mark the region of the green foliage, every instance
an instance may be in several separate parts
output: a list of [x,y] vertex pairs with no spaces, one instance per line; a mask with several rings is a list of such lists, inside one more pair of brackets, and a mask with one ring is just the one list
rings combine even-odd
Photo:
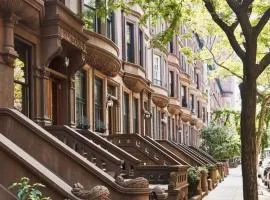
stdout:
[[214,124],[210,124],[209,126],[202,130],[201,136],[202,142],[201,147],[211,155],[217,159],[229,159],[240,155],[240,139],[239,135],[235,134],[231,134],[231,132],[229,128],[223,125]]
[[226,108],[222,109],[213,111],[212,116],[212,123],[218,124],[222,124],[224,126],[228,127],[233,133],[237,133],[240,134],[240,111],[233,110],[231,109],[227,109]]
[[19,180],[19,182],[14,183],[8,188],[17,188],[17,198],[20,200],[51,200],[51,198],[49,197],[43,197],[43,195],[41,191],[40,190],[41,188],[45,188],[45,186],[39,183],[35,183],[31,185],[29,182],[30,182],[29,178],[23,177]]
[[189,198],[195,195],[197,191],[198,182],[200,179],[200,170],[199,172],[198,168],[194,167],[190,167],[187,171],[189,187],[188,189],[189,193],[188,191],[188,196]]

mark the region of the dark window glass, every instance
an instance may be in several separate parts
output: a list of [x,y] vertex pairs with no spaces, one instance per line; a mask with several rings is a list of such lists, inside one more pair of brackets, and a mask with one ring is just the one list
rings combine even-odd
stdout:
[[168,117],[168,123],[167,121],[168,125],[168,140],[172,140],[172,136],[171,125],[171,117]]
[[197,117],[200,118],[201,117],[200,112],[200,103],[201,102],[197,101]]
[[124,105],[123,112],[123,128],[124,128],[123,132],[126,133],[130,133],[129,128],[129,94],[125,92],[124,93],[124,102],[123,107]]
[[76,123],[78,128],[83,128],[83,126],[89,125],[88,121],[87,120],[86,103],[87,105],[86,98],[86,78],[85,71],[83,70],[79,70],[81,71],[76,72],[75,77],[75,82],[76,100]]
[[182,105],[183,107],[187,107],[188,106],[187,103],[187,91],[186,86],[182,86],[182,92],[181,90],[182,100]]
[[196,73],[196,81],[197,89],[201,88],[200,87],[199,82],[199,75],[200,74]]
[[134,133],[138,133],[139,132],[138,128],[139,130],[139,124],[138,119],[139,121],[138,116],[138,99],[134,98],[133,107],[133,123],[134,123],[133,125]]
[[144,54],[143,49],[144,51],[143,40],[143,33],[141,29],[139,29],[139,33],[138,37],[139,36],[138,38],[139,42],[138,40],[139,46],[139,64],[142,66],[144,66],[144,60],[143,58]]
[[172,53],[173,53],[173,40],[171,40],[169,44],[169,52]]
[[96,77],[95,79],[94,96],[94,107],[95,113],[94,111],[95,119],[95,131],[100,132],[105,132],[106,130],[106,129],[103,118],[103,83],[102,79]]
[[174,97],[174,75],[173,71],[170,71],[169,74],[169,95],[170,97]]
[[194,94],[191,94],[191,110],[193,114],[195,111],[195,99]]
[[130,23],[127,23],[126,26],[126,45],[127,53],[126,51],[127,57],[127,61],[133,63],[134,63],[134,25]]

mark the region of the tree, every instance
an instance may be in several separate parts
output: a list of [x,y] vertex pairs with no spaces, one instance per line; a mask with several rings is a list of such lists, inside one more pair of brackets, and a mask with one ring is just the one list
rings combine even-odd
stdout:
[[[241,63],[243,78],[240,88],[242,103],[241,108],[241,120],[240,124],[241,130],[241,144],[243,181],[244,199],[258,200],[256,161],[256,125],[255,121],[256,115],[256,111],[257,79],[270,63],[269,38],[269,32],[270,5],[268,0],[222,0],[218,1],[212,0],[130,0],[127,6],[123,0],[104,0],[104,4],[100,7],[106,11],[118,7],[125,8],[137,4],[141,7],[144,12],[141,22],[145,23],[149,17],[154,24],[160,17],[168,23],[168,28],[162,33],[155,36],[152,41],[152,45],[157,46],[166,46],[171,39],[173,35],[179,35],[180,25],[188,23],[193,20],[190,16],[195,17],[202,5],[211,17],[213,21],[208,21],[216,24],[219,29],[209,30],[209,32],[213,31],[220,30],[226,35],[222,38],[228,39],[228,44],[232,49],[234,54],[237,55]],[[206,14],[200,19],[209,18]],[[200,29],[194,29],[195,33]],[[192,12],[194,10],[197,12]]]
[[238,134],[237,133],[233,133],[234,131],[234,127],[226,126],[222,125],[224,124],[211,123],[209,126],[202,130],[201,135],[202,142],[201,147],[207,152],[215,158],[218,159],[230,159],[240,155],[240,139]]

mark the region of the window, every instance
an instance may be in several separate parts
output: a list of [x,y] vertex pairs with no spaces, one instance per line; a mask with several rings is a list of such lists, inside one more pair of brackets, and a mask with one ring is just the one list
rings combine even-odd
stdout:
[[111,13],[111,14],[107,16],[107,25],[106,23],[107,27],[107,37],[113,41],[114,42],[115,42],[115,38],[114,27],[114,13]]
[[200,103],[201,102],[197,101],[197,117],[200,118],[201,117],[200,112]]
[[139,121],[138,117],[139,113],[138,115],[138,99],[134,98],[133,105],[133,130],[134,128],[133,132],[135,133],[139,133],[139,124],[138,119]]
[[207,112],[206,114],[206,109],[207,108],[203,107],[202,112],[203,122],[206,122],[206,116]]
[[169,44],[169,51],[170,53],[174,53],[174,51],[173,40],[171,40]]
[[106,130],[106,129],[103,118],[103,80],[99,78],[96,77],[95,79],[94,94],[94,109],[95,127],[95,131],[100,132],[105,132]]
[[188,105],[187,104],[187,90],[186,86],[182,86],[181,97],[182,95],[182,107],[186,107],[186,109]]
[[153,57],[153,82],[155,85],[162,86],[161,73],[161,57],[157,55],[154,54]]
[[85,71],[83,70],[79,70],[75,75],[75,82],[76,108],[76,124],[78,128],[83,128],[84,125],[88,125],[87,118],[86,119],[87,114],[86,109],[86,105],[87,101],[86,100],[86,78]]
[[193,114],[195,111],[195,99],[194,94],[191,94],[191,110]]
[[196,73],[196,81],[197,89],[201,88],[200,87],[199,80],[200,82],[199,76],[199,75],[200,74]]
[[15,49],[18,53],[20,57],[16,59],[14,65],[14,108],[18,110],[27,116],[30,116],[30,106],[29,104],[30,100],[30,78],[29,80],[30,74],[29,75],[30,71],[31,62],[30,64],[31,58],[31,47],[24,43],[20,41],[15,39]]
[[134,25],[130,23],[127,23],[126,26],[126,47],[127,53],[126,51],[127,57],[127,61],[133,63],[134,63],[134,56],[135,58],[134,53]]
[[123,99],[124,101],[123,108],[124,106],[123,111],[123,130],[124,128],[123,132],[126,133],[130,133],[129,128],[129,94],[125,92],[124,93],[124,99]]
[[172,117],[168,116],[168,123],[167,121],[168,125],[168,140],[172,140],[172,133],[171,122],[171,118]]
[[174,73],[175,72],[171,71],[169,73],[169,95],[170,97],[174,97],[175,96],[174,93]]
[[97,16],[96,10],[97,6],[97,1],[95,0],[85,0],[84,3],[84,17],[85,27],[90,30],[96,32],[101,33],[101,21]]
[[116,89],[117,88],[113,85],[108,85],[107,88],[108,95],[112,96],[117,98]]
[[67,7],[73,12],[76,14],[79,14],[81,10],[80,8],[81,2],[80,0],[61,0],[59,1],[66,5],[66,7]]
[[139,29],[139,33],[138,38],[139,42],[138,40],[139,46],[138,45],[139,51],[139,64],[142,66],[144,66],[144,60],[143,58],[144,54],[143,49],[144,51],[143,38],[143,33],[141,29]]

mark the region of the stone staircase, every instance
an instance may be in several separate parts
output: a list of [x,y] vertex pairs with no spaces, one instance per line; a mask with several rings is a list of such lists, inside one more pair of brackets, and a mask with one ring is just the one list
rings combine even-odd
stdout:
[[[3,136],[25,152],[34,159],[42,166],[62,180],[65,184],[70,186],[78,182],[80,183],[88,189],[101,185],[107,187],[110,193],[112,199],[135,200],[148,200],[150,191],[149,189],[147,180],[141,178],[127,181],[120,179],[116,179],[107,173],[107,171],[100,168],[103,165],[97,166],[79,153],[62,142],[19,112],[11,109],[0,108],[0,132]],[[7,179],[11,183],[19,180],[11,177],[1,178],[0,183],[6,187],[7,187]],[[119,160],[114,157],[114,163],[118,167],[120,163]],[[53,183],[47,184],[49,188],[53,186]],[[68,191],[71,191],[71,187],[69,187]],[[112,154],[109,158],[113,158]],[[8,172],[12,175],[13,172]],[[13,153],[17,151],[15,149]]]
[[165,153],[163,148],[159,148],[159,145],[155,145],[149,138],[145,138],[137,134],[118,134],[108,136],[108,140],[119,147],[133,155],[137,158],[142,161],[143,165],[135,167],[135,175],[139,175],[148,179],[149,183],[155,185],[162,185],[168,193],[168,199],[174,200],[176,199],[183,200],[187,198],[188,191],[187,176],[187,168],[189,168],[189,165],[184,165],[181,163],[185,163],[181,158],[173,159],[173,152]]
[[8,188],[14,182],[18,181],[22,177],[28,177],[31,181],[41,183],[46,185],[46,190],[42,191],[45,195],[45,196],[49,195],[52,199],[57,200],[62,200],[68,198],[71,200],[78,200],[80,199],[71,193],[72,187],[66,183],[24,151],[23,150],[0,133],[0,159],[1,163],[0,184],[0,199],[6,200],[8,199],[12,200],[17,199],[16,196],[9,191]]
[[163,146],[165,148],[172,152],[176,155],[184,160],[191,166],[200,166],[204,165],[204,162],[203,162],[195,156],[184,149],[180,148],[177,144],[168,140],[156,140],[156,142],[157,142]]

